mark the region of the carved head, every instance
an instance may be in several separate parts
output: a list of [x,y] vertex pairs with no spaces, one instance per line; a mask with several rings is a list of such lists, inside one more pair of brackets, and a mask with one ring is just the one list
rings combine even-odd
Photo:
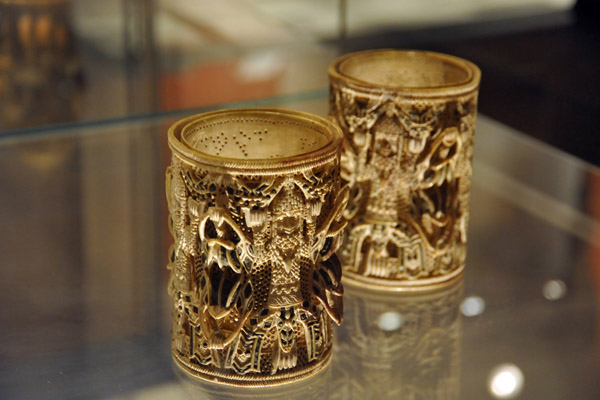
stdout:
[[278,319],[277,325],[278,335],[278,340],[280,348],[283,352],[288,353],[292,351],[295,344],[295,337],[294,328],[297,322],[296,319],[296,314],[293,307],[286,308],[282,308],[279,314]]

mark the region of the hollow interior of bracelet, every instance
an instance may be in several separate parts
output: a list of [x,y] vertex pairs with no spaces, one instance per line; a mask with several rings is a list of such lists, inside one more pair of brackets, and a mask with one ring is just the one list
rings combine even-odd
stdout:
[[419,88],[453,86],[468,82],[471,77],[470,69],[458,61],[431,53],[406,51],[388,51],[386,52],[372,52],[360,53],[343,61],[339,67],[339,71],[342,75],[374,85],[401,88]]
[[191,147],[203,153],[224,158],[241,159],[276,159],[293,157],[312,152],[325,146],[330,142],[332,134],[323,126],[302,118],[297,118],[283,114],[247,115],[237,117],[226,113],[221,115],[216,115],[186,128],[183,134],[183,140]]

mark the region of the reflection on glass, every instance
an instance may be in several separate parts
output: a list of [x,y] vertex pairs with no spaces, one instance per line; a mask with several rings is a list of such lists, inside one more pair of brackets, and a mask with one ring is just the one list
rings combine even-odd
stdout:
[[70,9],[70,2],[66,0],[2,0],[0,4],[0,128],[12,128],[68,121],[75,117],[83,83],[81,66],[71,28]]
[[344,323],[335,332],[332,391],[329,399],[413,399],[459,399],[459,388],[461,325],[459,307],[463,290],[463,282],[461,278],[449,286],[433,291],[417,293],[378,294],[345,287],[344,303],[345,315]]
[[567,288],[565,283],[561,280],[555,279],[557,280],[550,280],[545,282],[542,289],[543,296],[548,300],[551,301],[562,299],[567,293]]
[[332,367],[327,367],[314,376],[305,379],[299,382],[290,383],[277,386],[258,388],[236,386],[213,383],[207,380],[200,379],[196,379],[183,371],[174,364],[173,369],[177,378],[182,385],[193,400],[227,400],[231,399],[264,400],[293,400],[316,399],[328,399],[328,386],[331,379]]
[[524,382],[524,376],[520,369],[515,364],[501,364],[492,370],[489,377],[488,384],[488,388],[493,397],[500,399],[509,399],[514,398],[519,395],[522,390]]
[[473,317],[482,314],[485,308],[485,301],[481,297],[477,296],[469,296],[464,299],[461,304],[460,307],[462,314],[467,317]]

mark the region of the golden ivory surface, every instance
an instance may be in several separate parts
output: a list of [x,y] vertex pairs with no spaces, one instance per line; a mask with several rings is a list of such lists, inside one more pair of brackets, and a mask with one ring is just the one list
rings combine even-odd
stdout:
[[342,215],[347,203],[348,190],[340,190],[340,158],[342,135],[338,127],[324,119],[303,113],[281,110],[244,109],[219,111],[191,117],[178,122],[170,128],[168,139],[173,154],[166,180],[170,229],[174,239],[168,266],[171,272],[168,291],[173,303],[172,352],[176,364],[193,376],[234,385],[265,386],[291,381],[311,375],[325,366],[330,359],[332,343],[332,320],[342,323],[342,303],[341,266],[335,253],[340,244],[346,222]]
[[342,181],[350,185],[350,200],[344,216],[349,220],[346,238],[339,254],[343,265],[345,282],[377,290],[401,291],[426,287],[444,282],[460,274],[464,268],[466,249],[471,171],[477,99],[480,71],[473,63],[454,57],[430,52],[391,50],[377,50],[350,54],[337,59],[330,67],[330,114],[341,127],[345,137],[342,159]]

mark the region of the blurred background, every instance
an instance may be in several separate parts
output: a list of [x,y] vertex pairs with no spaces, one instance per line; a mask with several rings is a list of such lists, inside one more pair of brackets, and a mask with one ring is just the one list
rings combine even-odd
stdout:
[[219,0],[105,0],[0,0],[0,127],[1,131],[72,121],[88,121],[209,106],[327,89],[327,64],[339,54],[370,48],[411,48],[441,51],[467,58],[479,65],[483,72],[480,111],[595,164],[600,160],[600,135],[594,135],[596,116],[600,110],[598,3],[594,0],[377,0],[366,2],[358,0]]

